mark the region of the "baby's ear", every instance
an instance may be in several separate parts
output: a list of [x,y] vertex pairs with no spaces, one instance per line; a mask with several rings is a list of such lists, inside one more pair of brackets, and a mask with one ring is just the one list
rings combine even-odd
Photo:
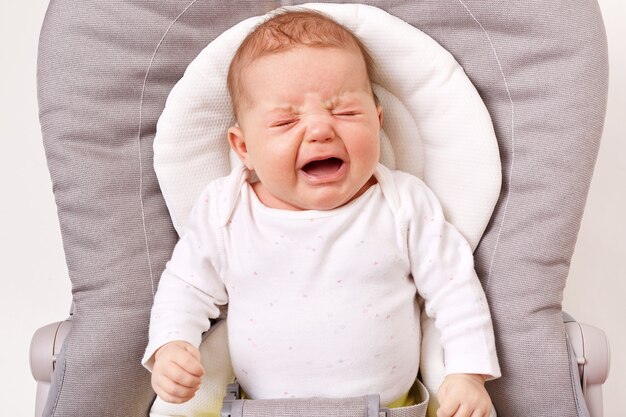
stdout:
[[382,128],[383,124],[383,109],[381,105],[378,105],[376,106],[378,115],[379,123],[379,128],[383,129]]
[[250,160],[242,129],[237,125],[229,128],[228,131],[228,138],[231,149],[236,153],[239,158],[249,170],[253,170],[252,164]]

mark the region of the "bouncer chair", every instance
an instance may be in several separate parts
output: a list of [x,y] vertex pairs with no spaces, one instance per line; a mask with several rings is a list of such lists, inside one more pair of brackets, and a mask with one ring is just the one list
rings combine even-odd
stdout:
[[[321,10],[353,30],[371,51],[378,67],[375,90],[385,109],[381,163],[419,175],[437,194],[450,221],[458,227],[474,248],[475,266],[490,304],[502,377],[486,384],[498,416],[602,417],[602,386],[608,374],[608,344],[602,330],[575,321],[562,311],[562,297],[603,128],[608,80],[606,38],[598,4],[592,0],[501,2],[472,0],[418,1],[327,2],[304,6]],[[225,320],[219,321],[204,339],[201,349],[207,373],[201,395],[178,407],[155,399],[149,375],[140,362],[147,340],[150,310],[159,279],[197,193],[207,181],[228,173],[232,164],[224,131],[233,121],[224,78],[230,57],[247,32],[271,10],[304,2],[176,0],[162,1],[85,1],[73,4],[51,0],[41,33],[38,72],[41,128],[57,206],[74,300],[69,319],[38,329],[31,344],[31,369],[38,383],[36,416],[109,416],[218,415],[250,415],[314,415],[305,399],[278,405],[236,398],[225,335]],[[423,321],[421,378],[426,385],[422,397],[431,397],[430,414],[444,366],[435,331],[426,316]],[[367,397],[353,409],[340,399],[330,403],[335,415],[395,415]]]

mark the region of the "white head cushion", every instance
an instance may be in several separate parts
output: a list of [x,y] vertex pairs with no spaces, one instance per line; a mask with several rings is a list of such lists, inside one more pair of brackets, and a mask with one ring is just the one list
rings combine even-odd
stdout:
[[[376,64],[375,91],[383,107],[384,121],[381,137],[381,162],[391,168],[406,171],[423,179],[440,199],[448,220],[455,225],[475,249],[488,222],[500,191],[501,177],[499,153],[491,119],[480,97],[460,66],[451,55],[431,38],[412,26],[377,8],[363,5],[309,4],[304,6],[327,14],[354,32],[369,50]],[[227,129],[235,123],[226,83],[229,64],[238,46],[252,29],[268,17],[260,16],[247,19],[225,32],[204,49],[192,63],[170,94],[158,124],[154,147],[155,170],[176,230],[182,234],[190,210],[201,191],[212,179],[229,174],[233,161],[227,140]]]

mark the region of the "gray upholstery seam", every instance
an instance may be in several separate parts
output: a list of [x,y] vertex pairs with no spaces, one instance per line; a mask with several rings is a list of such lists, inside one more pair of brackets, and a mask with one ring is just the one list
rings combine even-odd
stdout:
[[[575,352],[573,351],[573,347],[566,334],[565,339],[567,355],[569,363],[569,368],[570,380],[572,384],[572,392],[576,409],[578,416],[588,416],[589,414],[584,412],[576,388],[580,382],[581,376],[578,372],[577,365],[573,360],[575,357]],[[585,356],[583,351],[583,357]],[[586,404],[585,407],[586,410]]]
[[466,10],[472,18],[479,26],[487,38],[499,68],[507,94],[511,108],[511,161],[508,176],[508,190],[504,202],[502,218],[498,231],[494,248],[492,254],[486,281],[484,285],[485,289],[489,287],[491,277],[497,252],[499,248],[500,240],[506,219],[512,190],[513,180],[513,173],[515,165],[515,109],[508,83],[502,65],[495,47],[488,32],[463,1],[464,0],[457,0]]
[[155,292],[155,279],[150,250],[146,221],[145,208],[143,196],[143,163],[142,156],[141,135],[143,120],[143,104],[147,81],[149,75],[156,56],[166,36],[174,25],[187,11],[198,0],[192,0],[174,20],[170,24],[162,36],[155,48],[147,68],[143,82],[139,106],[139,124],[137,140],[139,163],[139,192],[142,223],[150,276],[152,295],[154,300]]
[[[66,362],[65,357],[63,357],[63,363],[61,376],[61,380],[59,384],[59,388],[51,410],[51,417],[55,415],[57,409],[60,401],[61,392],[63,388],[66,374],[67,360]],[[64,347],[67,351],[67,346],[68,345],[65,345],[70,343],[69,338],[64,341]],[[58,365],[58,360],[57,363]]]

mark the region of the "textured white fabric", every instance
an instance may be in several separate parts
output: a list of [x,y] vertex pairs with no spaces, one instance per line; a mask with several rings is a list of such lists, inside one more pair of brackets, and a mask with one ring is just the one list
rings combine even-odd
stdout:
[[350,397],[378,393],[384,405],[399,399],[415,383],[420,359],[420,314],[416,299],[416,288],[425,301],[424,311],[436,320],[446,355],[445,373],[473,373],[499,376],[492,325],[483,290],[474,272],[472,250],[456,229],[446,222],[437,199],[417,177],[379,165],[375,174],[378,182],[353,202],[330,211],[289,211],[268,208],[259,202],[246,179],[243,167],[209,185],[192,211],[187,230],[176,247],[160,283],[152,312],[149,343],[144,360],[148,361],[158,347],[173,340],[185,340],[199,347],[201,334],[209,328],[208,318],[219,315],[218,305],[229,303],[229,345],[234,372],[246,393],[254,399],[326,397]]
[[[369,49],[376,64],[375,90],[384,108],[383,161],[388,167],[409,172],[423,179],[440,199],[448,220],[456,226],[475,249],[488,222],[500,192],[501,174],[498,148],[490,117],[480,97],[460,66],[449,53],[423,32],[375,7],[362,5],[310,4],[305,6],[325,12],[356,33]],[[231,166],[226,130],[235,123],[225,81],[229,64],[237,47],[250,30],[263,20],[262,16],[248,19],[225,32],[207,46],[189,66],[185,74],[172,90],[158,124],[154,143],[155,169],[176,229],[181,235],[191,208],[204,186],[211,180],[229,174]]]

